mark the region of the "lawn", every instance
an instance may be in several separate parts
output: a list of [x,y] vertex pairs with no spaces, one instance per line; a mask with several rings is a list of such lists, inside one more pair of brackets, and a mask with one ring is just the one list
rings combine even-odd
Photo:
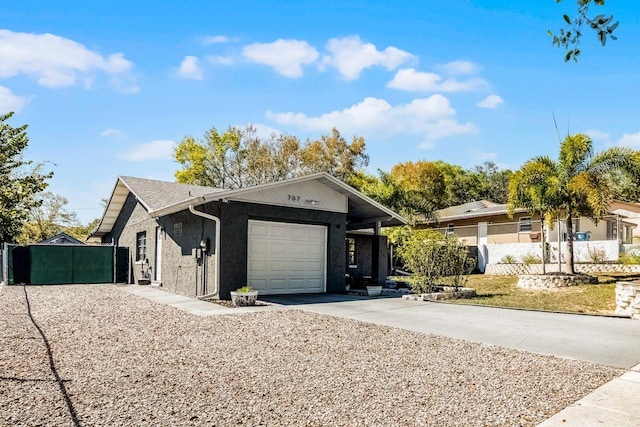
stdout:
[[630,276],[611,276],[605,275],[599,276],[600,284],[596,285],[584,285],[568,287],[550,291],[542,290],[537,291],[520,289],[516,286],[518,278],[513,276],[470,275],[466,286],[476,289],[478,296],[471,299],[449,300],[448,302],[463,304],[480,304],[484,305],[530,309],[554,311],[613,315],[616,307],[615,298],[615,281],[637,279],[638,275]]

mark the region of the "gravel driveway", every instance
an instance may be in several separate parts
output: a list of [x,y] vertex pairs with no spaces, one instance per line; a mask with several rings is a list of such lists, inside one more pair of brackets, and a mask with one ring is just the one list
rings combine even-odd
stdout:
[[0,287],[0,425],[43,425],[302,425],[535,425],[623,372],[614,368],[429,335],[294,310],[205,317],[199,317],[122,292],[109,285],[26,287],[26,292],[35,325],[28,315],[27,299],[23,287]]

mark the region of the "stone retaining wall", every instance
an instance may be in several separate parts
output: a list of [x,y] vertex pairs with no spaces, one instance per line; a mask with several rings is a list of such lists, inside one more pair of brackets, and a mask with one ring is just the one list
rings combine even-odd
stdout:
[[406,299],[416,301],[437,301],[456,298],[470,298],[476,296],[476,291],[472,288],[453,288],[456,290],[447,289],[441,292],[425,293],[421,294],[417,294],[403,295],[402,299]]
[[615,314],[629,315],[631,318],[640,320],[640,282],[617,282],[616,287],[616,307]]
[[[485,270],[485,274],[490,275],[513,275],[536,274],[542,274],[542,264],[532,264],[528,265],[522,264],[487,264]],[[606,264],[575,264],[576,273],[592,274],[593,273],[640,273],[640,265]],[[558,272],[558,264],[546,264],[546,269],[547,273]],[[562,269],[566,268],[563,264]]]
[[529,275],[520,275],[517,285],[519,288],[530,289],[556,289],[556,288],[598,283],[598,278],[584,274],[571,275],[555,274],[546,275],[536,274]]

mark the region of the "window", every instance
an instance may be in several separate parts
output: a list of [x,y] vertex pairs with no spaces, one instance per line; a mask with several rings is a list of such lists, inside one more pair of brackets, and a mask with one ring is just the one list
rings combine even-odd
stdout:
[[356,243],[355,238],[347,238],[347,263],[350,268],[355,268],[357,267],[356,258]]
[[452,223],[447,225],[446,234],[453,234],[454,232],[454,224]]
[[136,261],[143,261],[147,258],[146,243],[146,232],[140,232],[136,234]]
[[518,232],[521,233],[530,233],[532,230],[532,218],[530,217],[521,217],[519,220],[518,228]]

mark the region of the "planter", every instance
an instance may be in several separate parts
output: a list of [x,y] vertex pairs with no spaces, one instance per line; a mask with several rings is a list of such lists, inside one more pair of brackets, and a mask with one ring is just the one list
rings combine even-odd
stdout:
[[231,291],[231,300],[235,306],[251,306],[256,304],[258,293],[258,291],[245,292]]
[[369,296],[373,297],[380,296],[382,290],[382,286],[380,285],[367,285],[366,287],[368,295]]
[[139,279],[138,280],[138,284],[141,285],[149,285],[151,283],[151,279],[143,278]]

